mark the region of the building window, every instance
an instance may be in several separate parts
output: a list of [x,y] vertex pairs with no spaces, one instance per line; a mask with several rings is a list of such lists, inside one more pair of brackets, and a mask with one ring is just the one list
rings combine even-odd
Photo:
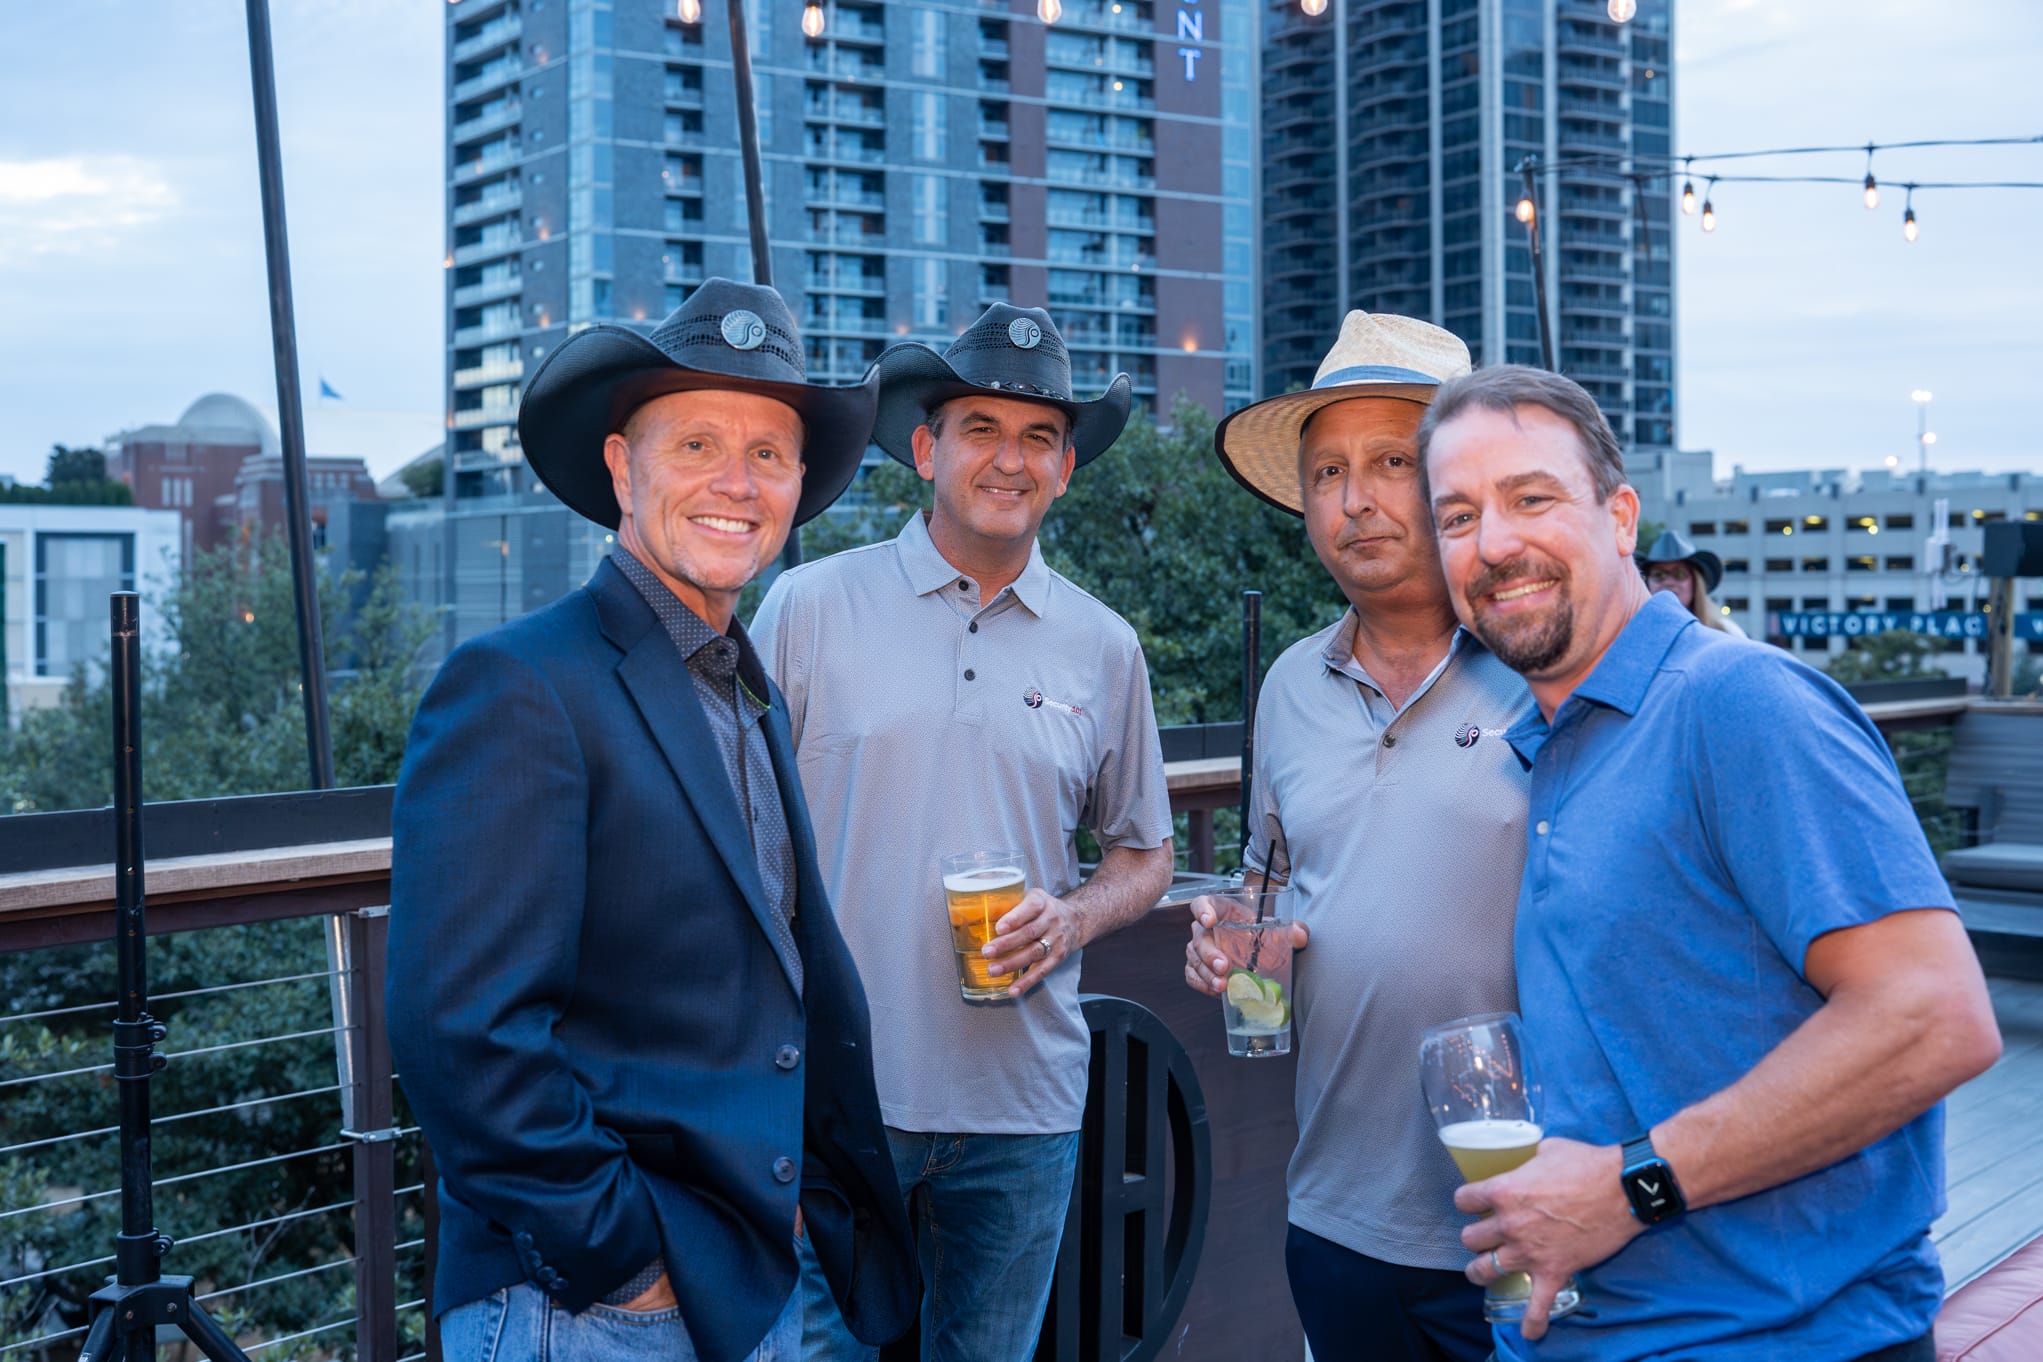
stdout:
[[1717,532],[1717,526],[1715,522],[1692,522],[1690,528],[1690,537],[1705,537],[1714,536]]
[[1914,516],[1910,513],[1896,513],[1885,516],[1885,528],[1892,530],[1912,529],[1914,525]]
[[948,213],[947,178],[935,175],[917,175],[914,180],[913,214],[915,243],[926,245],[944,245],[947,239],[946,229]]
[[1765,522],[1765,533],[1772,535],[1791,535],[1794,527],[1792,521],[1785,519],[1770,519]]
[[944,30],[945,16],[934,8],[915,11],[913,31],[911,69],[913,74],[923,77],[941,77],[945,70],[945,43]]
[[1821,574],[1828,572],[1830,568],[1828,560],[1823,557],[1805,557],[1800,562],[1800,570],[1805,573]]
[[942,328],[948,311],[947,280],[948,262],[942,259],[924,257],[915,261],[914,282],[914,324],[918,329],[933,330]]
[[1726,535],[1741,535],[1750,533],[1750,522],[1742,519],[1722,521],[1722,533]]
[[131,533],[48,533],[36,537],[35,584],[36,675],[66,678],[76,666],[102,664],[107,648],[108,595],[114,591],[135,589],[135,536]]
[[1794,565],[1792,558],[1770,558],[1765,561],[1765,570],[1770,573],[1785,573],[1793,570]]
[[1856,555],[1845,558],[1845,567],[1848,572],[1869,571],[1877,570],[1878,564],[1876,556],[1872,555]]
[[1743,574],[1750,572],[1750,560],[1742,558],[1724,560],[1724,570],[1726,574]]
[[911,126],[914,154],[918,159],[934,162],[942,161],[946,154],[946,142],[943,121],[943,97],[934,91],[918,91],[913,94]]
[[1884,561],[1884,568],[1888,571],[1910,572],[1914,570],[1915,561],[1912,555],[1888,555]]

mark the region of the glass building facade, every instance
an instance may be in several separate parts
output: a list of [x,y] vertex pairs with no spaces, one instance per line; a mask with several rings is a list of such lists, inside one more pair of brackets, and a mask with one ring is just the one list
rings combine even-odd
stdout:
[[1537,157],[1542,255],[1556,366],[1593,392],[1627,449],[1673,447],[1672,184],[1663,176],[1672,133],[1671,0],[1642,0],[1636,20],[1612,25],[1601,0],[1336,0],[1324,16],[1306,17],[1294,0],[1264,0],[1263,11],[1264,393],[1307,387],[1347,308],[1422,317],[1460,334],[1479,364],[1543,362],[1531,250],[1514,210],[1524,191],[1520,162]]
[[[812,379],[854,381],[887,344],[914,339],[942,347],[993,300],[1048,307],[1069,341],[1081,396],[1129,372],[1139,401],[1164,414],[1181,394],[1220,412],[1258,393],[1256,0],[1066,0],[1059,23],[1041,24],[1033,0],[836,0],[818,38],[802,33],[798,0],[749,0],[747,9],[773,276],[802,323]],[[514,426],[522,378],[574,329],[597,322],[651,327],[708,274],[753,277],[725,6],[708,2],[700,24],[681,24],[673,0],[458,0],[448,6],[448,401],[450,488],[444,594],[452,643],[553,598],[584,578],[604,549],[604,534],[560,509],[523,468]]]

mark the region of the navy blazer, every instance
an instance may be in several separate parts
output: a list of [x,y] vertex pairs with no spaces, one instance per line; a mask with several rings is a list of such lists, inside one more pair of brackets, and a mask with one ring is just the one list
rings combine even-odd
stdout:
[[584,1309],[663,1256],[688,1330],[705,1362],[732,1362],[756,1348],[796,1288],[796,1203],[851,1329],[867,1342],[886,1342],[909,1327],[920,1297],[919,1273],[874,1091],[867,1003],[821,883],[782,697],[775,688],[763,727],[796,850],[796,939],[806,980],[799,996],[778,953],[747,827],[681,654],[635,587],[607,560],[584,589],[457,648],[428,689],[414,720],[395,800],[388,994],[391,1043],[406,1095],[431,1144],[441,1177],[437,1313],[526,1280],[572,1311]]

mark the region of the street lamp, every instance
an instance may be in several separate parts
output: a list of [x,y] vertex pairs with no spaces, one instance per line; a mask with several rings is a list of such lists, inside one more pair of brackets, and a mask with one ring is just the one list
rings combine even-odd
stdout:
[[1927,409],[1934,396],[1929,390],[1919,388],[1912,391],[1911,398],[1918,406],[1918,430],[1917,439],[1919,451],[1919,471],[1926,473],[1928,447],[1935,443],[1936,437],[1927,427]]

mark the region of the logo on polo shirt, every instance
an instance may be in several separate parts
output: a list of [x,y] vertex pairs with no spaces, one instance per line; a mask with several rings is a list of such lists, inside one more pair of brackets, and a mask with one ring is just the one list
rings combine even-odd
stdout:
[[1467,723],[1458,728],[1454,736],[1454,740],[1457,746],[1463,748],[1472,747],[1483,736],[1503,737],[1507,730],[1496,728],[1486,729],[1472,723]]
[[1046,706],[1076,716],[1082,716],[1084,712],[1081,707],[1067,704],[1044,696],[1040,690],[1032,688],[1025,691],[1022,698],[1026,708],[1038,709]]

